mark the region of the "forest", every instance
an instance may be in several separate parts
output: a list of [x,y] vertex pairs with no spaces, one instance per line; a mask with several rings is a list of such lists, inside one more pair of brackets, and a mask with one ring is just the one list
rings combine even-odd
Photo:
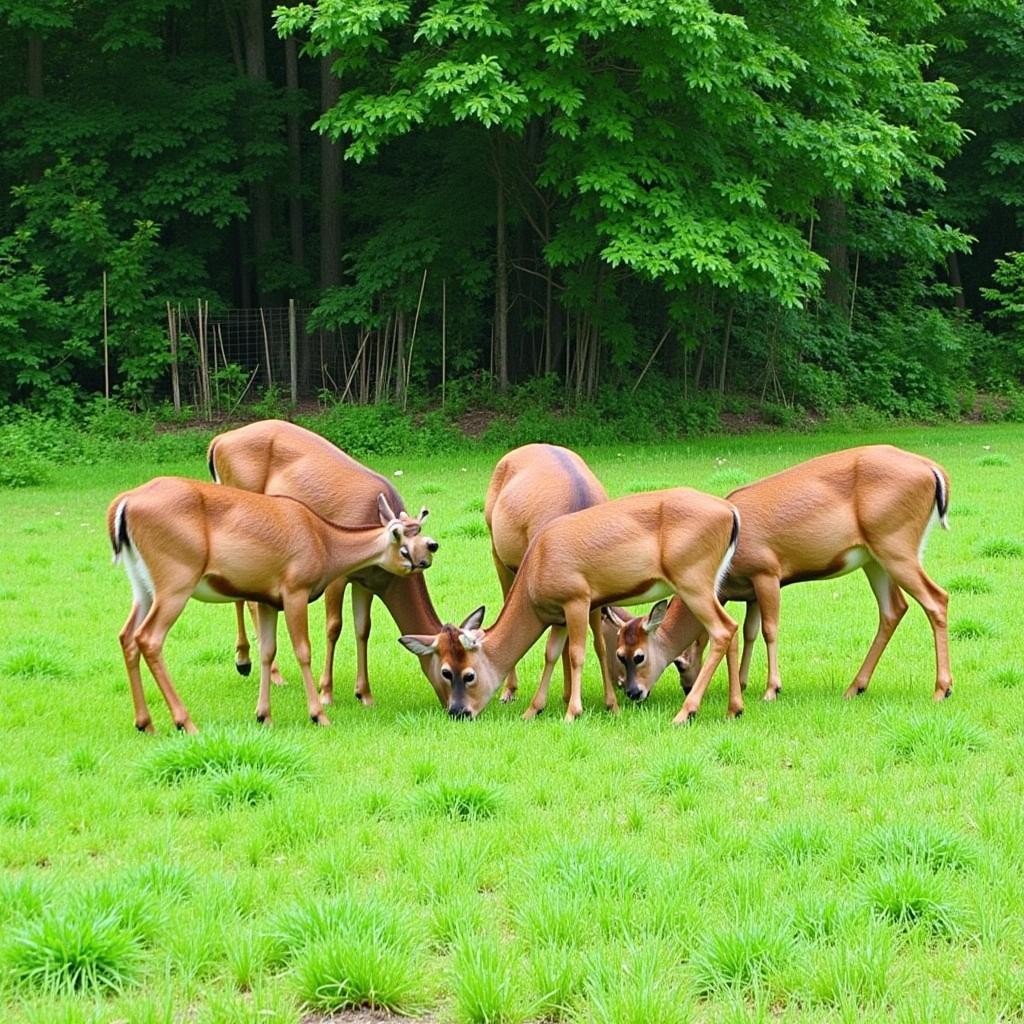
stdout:
[[294,302],[303,320],[297,370],[304,398],[427,409],[526,394],[551,407],[621,409],[749,402],[788,411],[868,407],[893,416],[999,415],[1019,409],[1024,356],[1024,6],[1010,0],[848,2],[771,0],[333,0],[276,7],[262,0],[0,1],[0,372],[0,402],[57,415],[106,390],[132,409],[161,407],[170,400],[171,335],[178,324],[186,413],[199,394],[195,322],[246,312],[255,360],[266,345],[266,371],[212,343],[214,384],[221,405],[266,392],[272,361],[265,321]]

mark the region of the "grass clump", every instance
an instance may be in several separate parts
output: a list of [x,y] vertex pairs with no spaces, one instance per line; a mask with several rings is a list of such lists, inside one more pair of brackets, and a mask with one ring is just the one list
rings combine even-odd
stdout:
[[967,640],[988,639],[994,637],[996,633],[992,626],[982,620],[974,618],[961,618],[949,627],[949,634],[952,639],[961,640]]
[[473,519],[463,520],[454,524],[449,531],[453,536],[471,539],[476,539],[483,538],[488,536],[488,530],[485,522],[481,519]]
[[819,824],[812,821],[792,821],[777,827],[767,833],[761,843],[761,850],[769,860],[792,866],[799,864],[825,851],[829,846],[828,832]]
[[79,900],[64,908],[49,908],[39,916],[14,929],[0,952],[0,962],[9,978],[19,987],[51,995],[66,995],[74,993],[102,994],[121,991],[139,979],[141,956],[138,940],[113,912],[98,914],[90,901]]
[[39,823],[39,814],[32,796],[25,792],[16,792],[0,800],[0,824],[16,828],[31,828]]
[[964,594],[979,595],[991,593],[993,588],[991,581],[987,577],[977,574],[961,573],[953,576],[946,583],[946,590],[952,594]]
[[1003,537],[992,539],[982,544],[979,550],[982,556],[991,558],[1012,559],[1018,559],[1024,557],[1024,544],[1012,538]]
[[991,452],[982,456],[975,460],[975,464],[982,467],[1005,467],[1011,465],[1011,461],[1008,456],[1002,453]]
[[516,985],[510,957],[492,937],[468,934],[461,935],[453,951],[452,970],[455,1001],[454,1013],[457,1024],[518,1024],[527,1016],[524,1001]]
[[3,664],[4,674],[31,679],[45,679],[50,680],[59,678],[65,671],[62,663],[55,658],[35,648],[25,648],[6,658]]
[[839,938],[835,945],[820,951],[812,961],[812,968],[807,987],[809,996],[813,1002],[847,1010],[883,1003],[889,990],[890,973],[895,954],[895,944],[889,929],[877,923],[860,923]]
[[932,870],[973,868],[977,862],[977,852],[966,838],[936,823],[921,822],[917,823],[898,823],[879,826],[870,831],[857,845],[854,856],[855,866],[859,869],[871,864],[893,865],[910,862]]
[[948,935],[957,931],[960,915],[957,906],[946,897],[947,885],[942,879],[928,872],[919,864],[906,862],[885,866],[864,885],[863,895],[866,905],[875,916],[904,930],[920,924],[933,933]]
[[656,945],[652,947],[639,946],[617,951],[591,967],[587,988],[588,1000],[588,1019],[596,1024],[688,1024],[692,1019],[692,1001],[668,966],[669,956]]
[[789,958],[793,944],[791,937],[781,929],[751,917],[731,927],[715,932],[704,938],[692,956],[691,966],[698,989],[703,995],[726,989],[753,989],[758,987]]
[[306,775],[308,771],[306,752],[277,734],[264,730],[218,729],[214,728],[194,736],[170,738],[151,758],[146,768],[146,775],[152,781],[172,785],[191,778],[224,775],[240,769],[250,769],[289,779]]
[[704,771],[704,763],[701,759],[690,754],[683,753],[666,756],[652,764],[647,773],[645,780],[646,787],[652,792],[662,796],[670,796],[692,788],[700,782]]
[[249,765],[241,765],[229,770],[213,774],[209,779],[207,794],[208,801],[214,808],[225,808],[243,806],[254,806],[274,798],[279,792],[281,781],[279,773]]
[[927,763],[942,763],[952,756],[977,751],[984,745],[984,734],[979,727],[961,716],[947,713],[944,708],[938,707],[927,712],[895,713],[882,722],[883,740],[894,759]]
[[641,493],[670,489],[680,485],[679,484],[663,480],[643,479],[638,479],[626,485],[626,494]]
[[1024,670],[1010,667],[1002,669],[996,672],[991,678],[991,684],[1003,689],[1015,689],[1024,686]]
[[480,783],[470,782],[455,783],[444,781],[424,787],[419,797],[419,805],[427,814],[459,821],[473,821],[493,818],[499,811],[501,804],[501,795],[497,789]]

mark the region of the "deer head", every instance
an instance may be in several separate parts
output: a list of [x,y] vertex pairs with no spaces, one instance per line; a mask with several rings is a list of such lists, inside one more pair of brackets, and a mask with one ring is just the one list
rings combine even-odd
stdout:
[[383,567],[398,575],[407,575],[430,568],[433,554],[440,548],[437,541],[423,534],[422,525],[428,514],[428,509],[424,507],[416,518],[410,517],[404,510],[396,515],[390,506],[385,496],[382,492],[378,497],[378,509],[381,522],[388,532],[391,544],[387,563]]

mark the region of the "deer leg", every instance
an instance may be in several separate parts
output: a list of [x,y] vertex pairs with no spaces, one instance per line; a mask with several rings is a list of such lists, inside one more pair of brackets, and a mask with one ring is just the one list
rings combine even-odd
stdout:
[[308,592],[285,593],[283,602],[285,618],[294,653],[300,669],[307,697],[307,707],[310,719],[315,724],[323,726],[330,725],[330,721],[324,711],[310,667],[311,651],[308,633]]
[[759,604],[755,601],[748,601],[746,605],[746,610],[743,627],[743,649],[739,672],[741,689],[745,690],[748,683],[750,665],[758,634],[761,629],[761,622],[762,618]]
[[765,701],[774,701],[781,689],[781,679],[778,663],[777,635],[780,606],[780,585],[777,576],[761,575],[751,579],[760,612],[762,634],[767,648],[768,670],[768,679],[764,697]]
[[372,706],[373,700],[368,677],[367,659],[368,641],[371,629],[371,607],[373,596],[372,592],[353,582],[352,587],[352,604],[357,660],[355,696],[364,706]]
[[[713,591],[689,590],[678,589],[677,594],[704,628],[710,643],[708,655],[680,711],[673,720],[673,724],[683,724],[696,716],[706,689],[718,665],[728,652],[737,630],[737,624],[725,611]],[[728,659],[730,676],[729,689],[730,695],[738,691],[738,674],[734,659]],[[737,712],[730,700],[729,714],[734,716]]]
[[244,617],[244,601],[238,601],[234,602],[236,617],[236,635],[235,664],[236,670],[240,675],[249,676],[252,667],[251,660],[250,645]]
[[258,723],[271,725],[270,708],[270,693],[272,668],[276,655],[278,609],[265,604],[257,604],[257,617],[259,633],[260,669],[260,684],[258,700],[255,715]]
[[568,637],[568,649],[571,671],[571,693],[565,716],[567,722],[575,721],[582,713],[582,675],[585,656],[586,638],[590,617],[589,600],[584,604],[571,603],[564,607]]
[[[502,561],[497,554],[492,545],[492,559],[497,573],[503,596],[503,603],[506,598],[514,580],[514,573]],[[516,669],[514,665],[506,679],[499,698],[502,703],[509,703],[516,699],[519,683]]]
[[119,639],[122,649],[133,701],[135,716],[135,727],[141,732],[154,733],[151,715],[146,702],[140,672],[140,651],[135,636],[138,625],[148,613],[149,605],[133,601],[131,611],[119,635]]
[[[254,627],[259,635],[258,603],[250,601],[246,602]],[[286,681],[281,674],[275,660],[271,668],[271,680],[274,685],[285,685]]]
[[[863,567],[878,604],[879,614],[879,625],[874,639],[865,658],[852,683],[844,693],[844,698],[848,699],[857,696],[866,690],[878,662],[894,632],[905,614],[908,606],[903,593],[883,564],[871,561]],[[936,695],[940,691],[937,682]],[[946,665],[948,671],[948,653]]]
[[605,705],[608,710],[614,713],[619,713],[619,708],[615,692],[615,684],[612,669],[608,662],[609,656],[602,628],[602,617],[600,608],[595,608],[590,611],[589,622],[593,638],[594,649],[600,665],[604,687]]
[[169,594],[158,594],[142,624],[135,632],[134,639],[167,704],[176,728],[189,733],[198,732],[190,717],[187,709],[176,692],[163,659],[162,648],[167,634],[185,607],[194,588],[194,581],[188,588]]
[[343,617],[342,613],[344,593],[348,582],[344,576],[329,584],[324,594],[326,627],[325,662],[319,686],[322,703],[330,705],[333,701],[333,670],[336,647],[343,627]]
[[523,715],[524,720],[531,720],[544,710],[547,703],[549,686],[555,665],[561,656],[566,640],[566,631],[564,627],[552,626],[545,648],[545,663],[541,679],[536,692],[530,704]]

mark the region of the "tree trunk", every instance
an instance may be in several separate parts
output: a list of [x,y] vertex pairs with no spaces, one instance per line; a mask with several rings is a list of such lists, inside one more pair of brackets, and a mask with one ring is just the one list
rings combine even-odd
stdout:
[[[264,32],[264,13],[263,0],[246,0],[242,16],[243,39],[247,77],[254,83],[266,83],[267,74]],[[266,261],[272,240],[272,217],[270,183],[266,180],[254,182],[251,188],[253,239],[256,271],[257,294],[262,302],[264,298],[260,280],[260,272]]]
[[958,254],[955,252],[950,252],[947,256],[947,266],[950,286],[954,289],[955,308],[960,311],[964,311],[966,307],[962,282],[959,265]]
[[719,382],[719,393],[724,396],[725,390],[726,373],[728,353],[731,335],[734,310],[734,304],[730,303],[727,310],[725,323],[723,343]]
[[819,200],[818,205],[821,223],[818,238],[822,254],[827,260],[829,265],[824,284],[824,299],[832,306],[846,313],[849,309],[850,291],[850,268],[847,241],[847,212],[845,203],[841,197],[834,193]]
[[[333,141],[326,133],[321,138],[320,239],[320,287],[324,289],[338,285],[341,279],[341,225],[342,153],[341,146]],[[334,107],[340,97],[341,82],[332,72],[333,56],[321,57],[321,114]]]
[[495,288],[495,371],[499,392],[507,392],[509,382],[508,369],[508,263],[507,240],[507,212],[504,179],[505,146],[503,137],[498,134],[495,152],[496,176],[496,255]]
[[29,97],[40,100],[43,96],[43,42],[42,37],[37,31],[29,34],[28,45],[27,74],[27,89]]
[[299,94],[297,41],[293,36],[284,40],[285,52],[286,82],[291,106],[287,117],[289,194],[288,203],[291,258],[296,269],[301,271],[304,266],[304,256],[301,187],[301,152],[299,119],[296,106]]

